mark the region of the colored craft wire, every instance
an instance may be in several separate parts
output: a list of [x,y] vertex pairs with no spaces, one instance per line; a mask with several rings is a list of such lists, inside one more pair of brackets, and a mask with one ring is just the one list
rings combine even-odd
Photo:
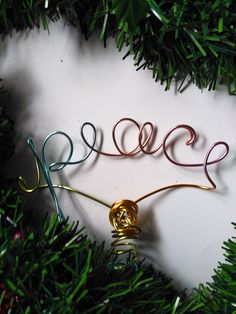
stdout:
[[[94,133],[97,128],[90,122],[86,122],[82,125],[81,130],[81,137],[85,144],[85,145],[98,154],[111,157],[133,157],[141,153],[149,155],[153,155],[157,153],[162,148],[165,155],[168,160],[172,163],[179,166],[188,167],[199,167],[203,166],[203,163],[194,164],[180,163],[174,160],[168,155],[166,150],[167,146],[166,143],[167,139],[171,136],[174,131],[179,130],[183,130],[189,132],[189,138],[186,142],[186,145],[191,145],[195,143],[197,139],[196,133],[194,129],[190,126],[185,124],[180,124],[168,131],[163,140],[155,149],[147,148],[153,146],[156,134],[155,127],[152,122],[146,122],[143,124],[139,124],[136,120],[129,118],[122,118],[113,126],[112,131],[112,142],[118,152],[106,152],[102,150],[94,147],[95,145],[89,143],[85,135],[85,128],[90,127]],[[123,123],[129,123],[134,126],[138,131],[138,143],[130,151],[126,151],[118,144],[117,135],[117,127]],[[215,164],[225,157],[223,154],[220,158],[207,162],[207,165]],[[227,145],[228,144],[222,141],[223,145]],[[123,138],[124,133],[122,133]]]
[[[70,165],[75,165],[84,162],[89,157],[92,152],[91,148],[88,153],[81,159],[77,161],[70,161],[73,155],[74,149],[72,139],[64,132],[59,131],[55,131],[48,135],[44,141],[42,145],[41,156],[42,154],[42,160],[37,151],[36,147],[32,138],[28,138],[27,143],[34,156],[36,168],[36,183],[32,188],[28,187],[25,179],[22,175],[18,178],[18,182],[19,186],[23,191],[27,193],[31,193],[40,188],[48,187],[52,196],[56,209],[59,221],[65,219],[61,208],[55,191],[55,187],[52,182],[50,172],[56,172],[62,170],[65,166]],[[69,145],[69,150],[68,155],[65,161],[60,161],[49,164],[48,161],[46,151],[48,140],[57,135],[61,135],[68,141]],[[40,185],[41,179],[41,173],[42,173],[47,184],[45,185]],[[93,146],[96,142],[96,131],[94,128],[93,139]]]
[[112,232],[112,236],[114,240],[112,244],[115,253],[119,255],[128,254],[129,258],[129,263],[134,263],[138,259],[136,245],[134,241],[137,239],[142,229],[138,226],[137,221],[138,207],[136,203],[130,200],[120,200],[112,204],[109,216],[110,222],[114,228]]
[[[167,153],[167,141],[174,131],[178,129],[185,129],[189,134],[189,139],[184,143],[189,146],[193,144],[196,140],[196,134],[193,128],[184,124],[179,125],[171,129],[164,138],[161,144],[155,150],[147,149],[148,145],[153,142],[154,136],[154,125],[150,122],[145,122],[142,126],[138,122],[129,118],[123,118],[117,122],[113,128],[112,135],[113,141],[118,153],[108,153],[95,148],[97,131],[94,125],[89,122],[84,123],[81,128],[81,136],[89,151],[85,157],[78,161],[74,162],[70,161],[73,154],[73,143],[71,139],[66,133],[58,131],[50,134],[43,143],[42,148],[42,162],[39,156],[32,138],[29,138],[27,142],[34,155],[35,160],[37,177],[35,186],[32,188],[28,188],[24,177],[19,177],[19,185],[22,190],[29,193],[33,192],[37,189],[49,188],[55,204],[59,220],[64,219],[55,191],[55,189],[60,189],[79,194],[103,205],[110,208],[110,221],[114,229],[112,232],[114,240],[112,244],[117,255],[125,254],[129,254],[129,261],[133,263],[137,260],[137,255],[136,244],[132,241],[137,239],[141,229],[137,223],[138,203],[145,199],[163,191],[180,188],[196,188],[204,190],[214,190],[216,185],[210,176],[208,170],[208,165],[216,164],[226,157],[229,151],[229,147],[227,143],[221,141],[214,143],[208,151],[205,157],[204,162],[200,163],[182,163],[175,160]],[[141,152],[149,155],[154,154],[161,149],[161,147],[166,158],[174,165],[186,167],[202,167],[206,178],[210,184],[210,186],[194,184],[175,184],[166,186],[155,190],[140,197],[136,201],[126,200],[120,200],[111,205],[89,194],[74,188],[64,185],[52,184],[50,172],[62,170],[66,166],[80,163],[85,161],[90,155],[93,150],[98,154],[113,157],[132,157]],[[62,135],[68,140],[70,147],[69,153],[66,161],[61,161],[53,163],[49,165],[46,155],[46,145],[49,139],[56,135]],[[116,129],[119,124],[127,121],[133,123],[139,131],[138,138],[138,144],[131,151],[126,152],[119,147],[116,137]],[[213,150],[220,145],[226,147],[221,156],[216,159],[209,161],[210,156]],[[85,137],[84,130],[85,126],[91,126],[93,133],[93,139],[92,144],[89,144]],[[40,185],[41,177],[41,171],[47,183]],[[149,132],[146,131],[149,126]]]

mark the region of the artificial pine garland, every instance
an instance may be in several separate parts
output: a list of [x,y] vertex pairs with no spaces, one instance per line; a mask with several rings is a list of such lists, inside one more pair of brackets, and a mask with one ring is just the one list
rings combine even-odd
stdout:
[[[5,113],[4,107],[0,105],[0,157],[0,169],[7,161],[12,155],[14,150],[14,146],[12,141],[13,139],[13,123],[8,117]],[[0,184],[1,182],[1,178],[0,178]]]
[[160,1],[154,0],[41,0],[34,1],[30,0],[19,0],[15,1],[0,0],[0,31],[4,36],[14,30],[22,30],[42,27],[48,30],[48,22],[58,20],[62,18],[73,25],[80,28],[85,37],[89,38],[97,29],[104,44],[111,35],[116,37],[117,46],[120,51],[125,45],[127,52],[125,56],[132,55],[137,69],[150,69],[155,80],[165,84],[166,89],[170,89],[173,78],[178,82],[178,90],[182,91],[192,82],[202,89],[208,87],[209,91],[217,89],[220,83],[225,82],[230,95],[236,94],[236,2],[232,0],[198,1],[179,0],[175,1],[165,0]]
[[[220,263],[213,277],[213,282],[205,286],[201,285],[194,295],[188,298],[182,293],[176,291],[171,281],[162,274],[154,272],[153,268],[142,263],[128,267],[124,270],[113,269],[114,257],[103,246],[89,241],[76,224],[70,224],[66,221],[59,223],[53,215],[47,219],[36,230],[29,222],[29,213],[25,213],[21,195],[12,186],[12,181],[3,181],[4,169],[0,168],[1,189],[0,194],[0,313],[164,313],[180,314],[189,313],[205,313],[209,314],[236,313],[236,240],[232,238],[224,243],[226,262]],[[0,5],[0,32],[5,36],[13,30],[24,30],[28,28],[41,27],[47,28],[49,20],[55,21],[62,17],[74,25],[79,26],[87,38],[96,30],[100,29],[100,35],[104,42],[111,36],[116,36],[118,48],[122,49],[123,45],[128,45],[128,54],[133,54],[137,67],[151,69],[155,79],[165,82],[168,89],[174,76],[181,80],[180,91],[190,80],[202,88],[216,89],[221,80],[225,80],[230,94],[235,93],[236,85],[235,52],[235,2],[218,0],[206,2],[196,1],[157,1],[151,0],[141,1],[105,1],[49,1],[12,1],[1,0]],[[12,135],[12,124],[1,107],[0,114],[0,166],[9,159],[13,152]]]
[[165,314],[171,313],[189,313],[203,305],[196,299],[186,300],[186,296],[182,293],[178,293],[173,287],[171,281],[161,274],[155,273],[151,266],[145,266],[141,263],[121,270],[114,269],[114,255],[104,249],[103,245],[97,245],[88,240],[78,229],[78,224],[69,224],[65,221],[59,224],[56,216],[52,215],[49,220],[44,222],[37,231],[27,224],[27,214],[23,214],[20,208],[20,197],[13,189],[1,190],[0,211],[1,215],[0,224],[1,236],[0,257],[0,313],[117,313],[148,313],[157,312]]

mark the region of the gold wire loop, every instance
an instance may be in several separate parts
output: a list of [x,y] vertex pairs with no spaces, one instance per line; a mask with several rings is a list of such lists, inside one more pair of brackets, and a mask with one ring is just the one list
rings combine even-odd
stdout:
[[114,228],[117,229],[121,228],[125,228],[131,225],[135,225],[137,222],[137,217],[138,207],[136,203],[130,200],[120,200],[112,204],[111,209],[109,216],[110,221]]
[[18,177],[18,184],[21,190],[25,192],[26,193],[31,193],[35,191],[39,188],[40,184],[41,177],[40,173],[39,164],[36,157],[34,159],[35,163],[36,173],[36,182],[34,186],[33,187],[29,187],[27,184],[25,177],[21,176]]
[[112,236],[115,240],[111,243],[114,249],[114,253],[120,255],[125,254],[129,254],[129,262],[135,262],[138,257],[137,255],[136,244],[129,240],[136,240],[142,229],[137,225],[137,219],[138,207],[136,203],[130,200],[120,200],[112,204],[109,216],[110,221],[112,225],[115,229],[112,232]]

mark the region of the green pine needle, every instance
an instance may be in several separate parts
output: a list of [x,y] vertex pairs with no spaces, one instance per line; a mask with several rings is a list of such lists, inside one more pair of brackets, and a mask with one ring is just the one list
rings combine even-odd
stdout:
[[[37,27],[49,32],[49,23],[57,21],[62,18],[73,25],[80,28],[86,39],[98,30],[105,46],[107,39],[115,35],[118,49],[128,48],[127,56],[131,54],[138,69],[150,69],[155,80],[166,84],[166,90],[170,89],[173,79],[181,85],[185,77],[189,77],[188,81],[197,85],[200,89],[205,88],[215,90],[221,82],[226,82],[229,95],[236,95],[236,52],[235,48],[236,40],[235,22],[236,18],[235,0],[215,1],[205,2],[180,0],[176,1],[138,0],[72,0],[39,1],[23,0],[15,1],[1,0],[0,7],[0,33],[5,36],[15,30],[31,29]],[[221,71],[214,71],[219,59],[221,60]],[[183,92],[185,88],[177,88]]]

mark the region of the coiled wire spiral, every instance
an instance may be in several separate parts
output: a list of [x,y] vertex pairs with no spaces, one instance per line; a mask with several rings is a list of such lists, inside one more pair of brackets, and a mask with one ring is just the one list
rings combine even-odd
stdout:
[[124,254],[128,254],[128,259],[130,263],[132,263],[137,260],[137,255],[136,244],[130,240],[136,240],[142,229],[137,225],[137,219],[138,207],[136,203],[130,200],[120,200],[112,204],[109,216],[109,219],[112,225],[115,228],[112,232],[112,236],[115,240],[112,242],[112,246],[114,249],[114,253],[119,255]]

